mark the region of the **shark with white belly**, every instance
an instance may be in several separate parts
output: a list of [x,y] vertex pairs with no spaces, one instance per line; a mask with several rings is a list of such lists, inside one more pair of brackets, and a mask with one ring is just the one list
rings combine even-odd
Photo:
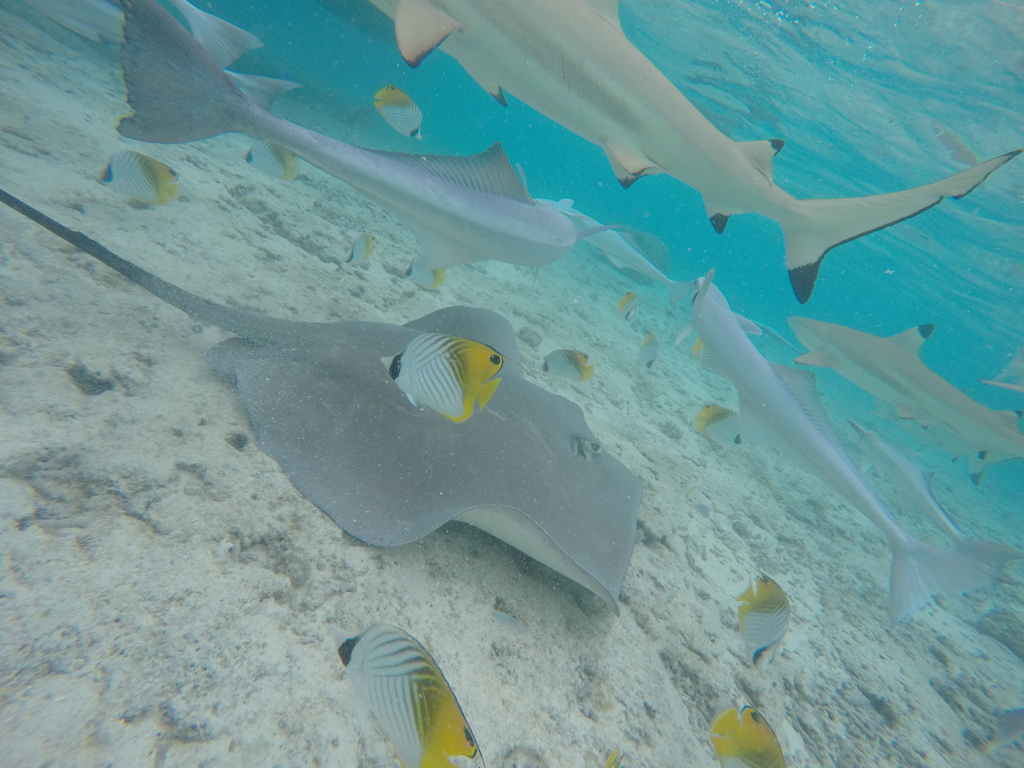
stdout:
[[893,553],[890,587],[890,620],[895,624],[925,605],[935,593],[959,594],[1004,579],[999,572],[972,559],[933,547],[915,539],[900,527],[847,455],[821,404],[813,373],[770,363],[754,348],[721,291],[712,284],[713,270],[694,284],[692,324],[701,338],[701,361],[708,369],[728,379],[736,387],[739,397],[739,442],[758,442],[770,445],[823,481],[876,525],[887,538]]
[[394,20],[398,49],[409,64],[416,67],[435,46],[456,59],[472,78],[504,105],[506,91],[568,129],[603,148],[619,181],[626,187],[645,174],[667,173],[700,191],[714,229],[723,233],[730,215],[755,212],[778,222],[783,229],[790,282],[801,304],[810,298],[823,258],[834,247],[922,213],[948,197],[961,198],[973,191],[995,170],[1023,151],[1018,148],[936,182],[900,192],[853,198],[798,200],[773,183],[773,159],[785,143],[781,139],[735,142],[716,129],[672,83],[626,38],[619,23],[618,0],[369,0]]
[[952,541],[957,552],[966,556],[997,566],[1012,560],[1024,559],[1024,553],[1002,544],[973,538],[963,533],[935,496],[932,487],[933,473],[922,470],[897,447],[886,441],[874,431],[867,430],[851,419],[851,425],[859,436],[858,446],[861,452],[861,470],[866,471],[870,465],[886,477],[895,485],[904,508],[915,508],[927,515]]
[[992,464],[1024,457],[1024,436],[1017,425],[1023,413],[1016,411],[994,411],[976,402],[923,364],[920,355],[921,345],[934,333],[934,324],[924,324],[890,337],[880,337],[843,326],[801,317],[791,317],[788,322],[801,343],[811,351],[795,359],[798,364],[831,368],[850,381],[878,398],[894,405],[902,419],[914,419],[927,426],[931,422],[942,422],[952,429],[969,449],[969,470],[976,485],[980,483],[986,467]]

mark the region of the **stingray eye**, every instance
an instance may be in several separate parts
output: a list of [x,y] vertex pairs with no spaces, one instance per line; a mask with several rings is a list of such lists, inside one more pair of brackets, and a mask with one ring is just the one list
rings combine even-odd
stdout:
[[396,380],[400,374],[401,368],[401,361],[402,355],[400,354],[394,357],[389,368],[389,374],[393,380]]
[[500,365],[502,361],[500,356],[496,353],[490,356],[490,362],[495,365]]
[[598,459],[603,453],[603,449],[600,444],[591,441],[582,437],[576,437],[571,439],[570,443],[573,454],[582,458],[586,461],[592,461]]

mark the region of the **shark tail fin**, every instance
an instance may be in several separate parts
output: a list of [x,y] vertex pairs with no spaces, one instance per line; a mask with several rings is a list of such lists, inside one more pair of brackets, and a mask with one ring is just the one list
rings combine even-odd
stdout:
[[203,139],[227,132],[247,132],[251,123],[250,116],[260,111],[259,107],[235,85],[198,41],[168,12],[153,0],[123,0],[125,18],[122,63],[128,103],[135,110],[134,114],[121,120],[116,130],[127,138],[156,143],[179,143]]
[[985,540],[966,537],[956,543],[955,548],[957,553],[980,562],[986,563],[994,567],[999,567],[1008,562],[1016,560],[1024,559],[1024,553],[1006,545]]
[[998,581],[1009,580],[993,568],[963,555],[940,549],[908,537],[906,545],[894,549],[890,586],[890,619],[894,626],[927,603],[936,592],[949,595],[962,594]]
[[963,198],[987,179],[990,174],[1023,151],[1019,149],[991,159],[934,183],[899,192],[854,198],[794,200],[779,219],[785,237],[786,261],[792,286],[799,302],[806,303],[810,298],[823,258],[832,248],[913,217],[940,203],[946,197]]

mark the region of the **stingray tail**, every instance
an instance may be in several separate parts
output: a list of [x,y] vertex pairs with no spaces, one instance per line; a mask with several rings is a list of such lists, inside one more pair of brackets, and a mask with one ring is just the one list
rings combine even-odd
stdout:
[[890,619],[894,625],[921,608],[938,592],[949,595],[960,594],[1001,581],[1010,581],[1007,577],[989,566],[963,555],[940,549],[908,537],[906,542],[894,550],[890,584]]
[[153,0],[122,0],[125,20],[122,65],[128,103],[135,110],[134,114],[121,120],[116,130],[127,138],[156,143],[178,143],[199,140],[227,132],[248,132],[263,110],[235,85],[201,44],[168,12]]
[[994,567],[999,567],[1008,562],[1024,559],[1024,553],[1006,545],[985,540],[965,537],[956,543],[955,547],[956,553],[980,562],[986,563]]
[[784,232],[787,265],[793,290],[801,304],[809,300],[824,256],[834,247],[913,217],[931,208],[947,197],[960,198],[965,197],[987,179],[990,174],[1023,151],[1019,149],[991,159],[934,183],[898,192],[857,198],[792,200],[779,220]]

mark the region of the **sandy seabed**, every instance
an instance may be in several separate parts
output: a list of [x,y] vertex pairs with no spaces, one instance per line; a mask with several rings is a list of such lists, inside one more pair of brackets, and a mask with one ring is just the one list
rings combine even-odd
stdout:
[[[889,548],[874,527],[814,479],[763,446],[721,448],[695,432],[692,417],[707,402],[735,405],[734,390],[670,341],[687,319],[684,308],[669,316],[662,286],[638,286],[586,253],[574,253],[543,271],[531,300],[532,271],[492,262],[455,269],[437,294],[421,290],[401,276],[417,249],[414,239],[375,204],[309,165],[289,184],[262,175],[241,160],[251,140],[238,134],[181,146],[142,145],[119,138],[113,127],[125,112],[116,48],[88,43],[13,0],[0,0],[0,178],[5,189],[176,285],[225,304],[288,319],[405,322],[447,305],[486,306],[506,316],[520,335],[522,362],[536,370],[550,349],[570,346],[588,352],[597,369],[592,382],[534,381],[581,404],[597,437],[645,483],[638,538],[617,618],[596,597],[477,530],[453,523],[409,546],[381,550],[352,539],[294,489],[273,460],[257,449],[237,393],[203,366],[203,353],[227,335],[196,322],[7,209],[0,211],[0,760],[7,766],[396,766],[393,750],[372,718],[363,718],[326,629],[328,623],[355,630],[381,621],[403,626],[428,647],[450,680],[490,766],[601,766],[612,748],[624,750],[627,766],[714,766],[706,723],[724,705],[753,703],[771,723],[792,766],[1020,766],[1024,748],[1015,744],[985,756],[998,709],[1024,706],[1019,586],[999,586],[931,606],[893,629],[887,623]],[[734,597],[758,571],[777,579],[791,599],[795,613],[781,653],[762,673],[749,664],[738,630]],[[953,476],[956,466],[937,477],[937,491],[971,534],[1021,547],[1020,506],[996,488],[975,490]],[[96,181],[110,153],[130,147],[169,163],[182,177],[180,198],[165,207],[134,205]],[[366,267],[345,267],[339,259],[361,232],[373,232],[378,248]],[[662,340],[662,354],[649,373],[635,361],[645,326]],[[616,318],[615,303],[630,288],[641,293],[641,310],[631,325]],[[900,517],[915,535],[941,545],[938,533],[915,515]],[[836,424],[847,415],[823,387]],[[493,619],[495,609],[516,618],[519,628]]]

